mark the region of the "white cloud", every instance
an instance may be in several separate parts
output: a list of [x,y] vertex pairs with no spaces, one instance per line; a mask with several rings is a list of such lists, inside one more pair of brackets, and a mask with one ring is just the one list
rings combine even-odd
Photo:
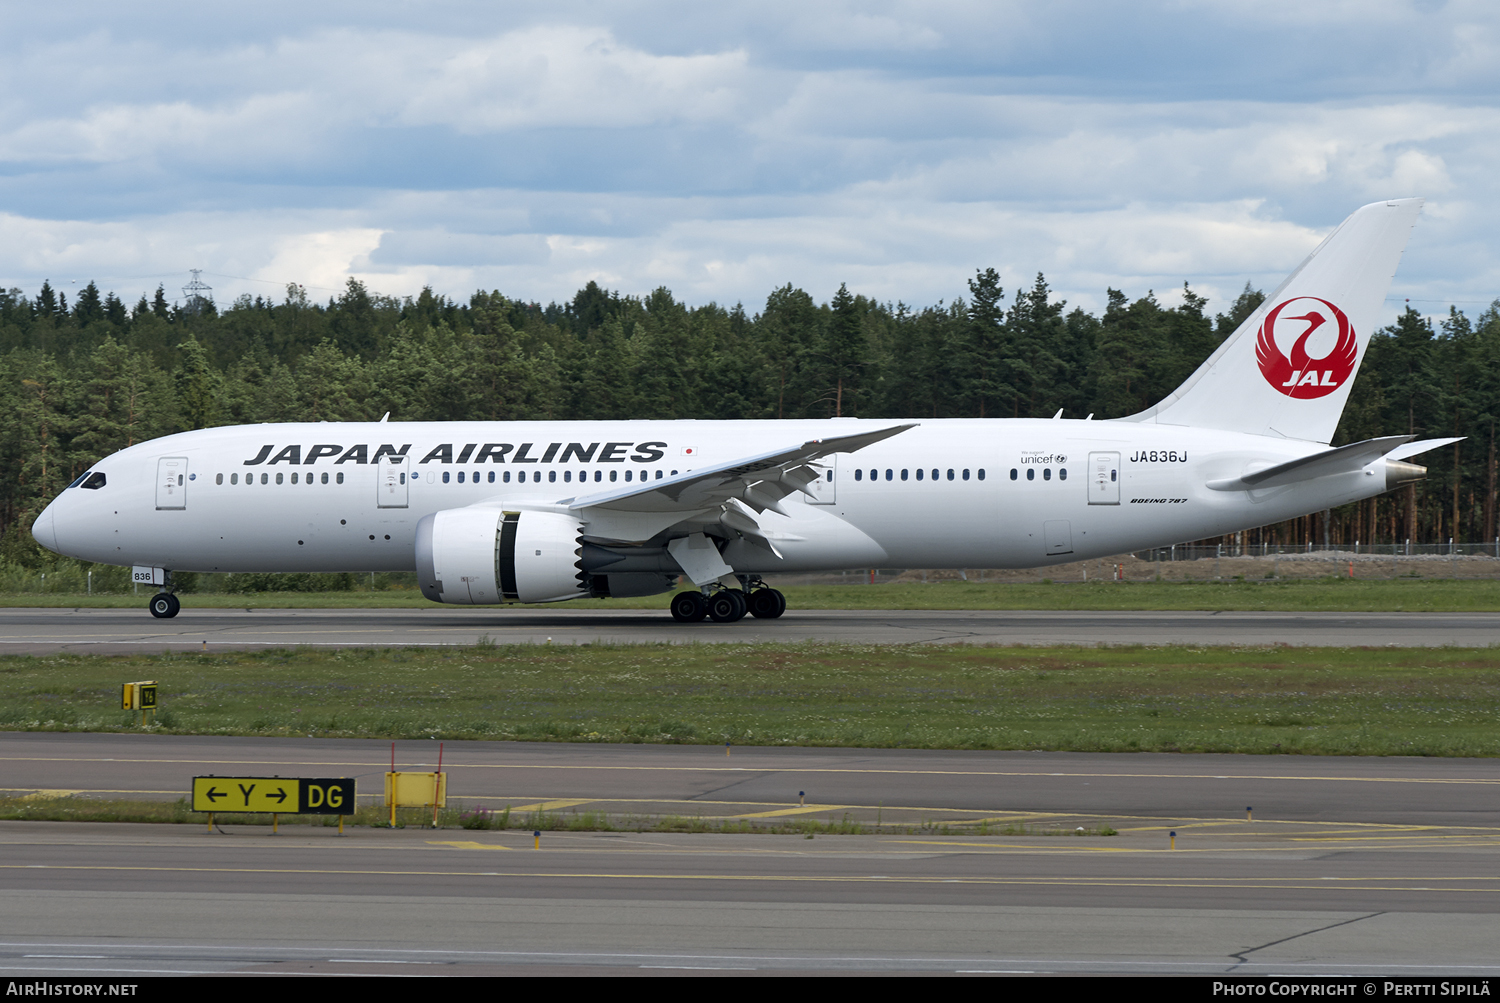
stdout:
[[478,285],[541,300],[565,298],[590,278],[635,294],[665,283],[686,300],[755,303],[788,280],[826,298],[843,280],[864,293],[921,305],[960,294],[974,267],[1001,267],[1012,289],[1042,270],[1068,299],[1098,309],[1106,285],[1169,298],[1182,283],[1231,299],[1247,279],[1269,284],[1357,204],[1393,195],[1424,194],[1438,200],[1416,233],[1397,286],[1487,300],[1500,277],[1491,235],[1500,223],[1492,164],[1500,149],[1500,113],[1494,97],[1500,17],[1474,1],[1420,11],[1401,1],[1349,4],[1172,2],[1146,5],[927,3],[725,5],[709,13],[691,4],[613,10],[569,3],[431,8],[329,6],[272,8],[190,37],[140,29],[128,14],[104,15],[90,32],[43,31],[23,19],[0,75],[0,282],[30,288],[68,268],[119,287],[200,266],[219,274],[215,291],[279,292],[287,280],[335,290],[354,275],[382,293],[413,294],[426,283],[460,299]]

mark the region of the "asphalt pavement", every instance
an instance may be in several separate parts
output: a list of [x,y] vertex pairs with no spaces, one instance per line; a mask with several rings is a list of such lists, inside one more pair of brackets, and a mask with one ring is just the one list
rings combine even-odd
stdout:
[[1486,646],[1500,642],[1500,613],[1444,613],[1065,611],[846,611],[790,610],[777,620],[744,619],[732,624],[674,622],[666,611],[553,609],[285,610],[194,609],[189,605],[174,619],[156,620],[144,609],[0,609],[0,654],[109,653],[297,647],[387,647],[498,644],[530,644],[752,642],[945,643],[1045,645],[1412,646]]
[[[1500,769],[1493,760],[1069,754],[447,742],[442,749],[454,803],[567,816],[602,811],[621,823],[616,831],[543,831],[470,829],[384,829],[238,825],[222,814],[216,826],[0,822],[0,969],[10,974],[593,974],[964,973],[1500,975]],[[386,742],[14,733],[0,735],[0,765],[13,796],[181,797],[193,775],[354,776],[363,795],[377,794],[392,751]],[[627,820],[671,815],[680,819],[861,822],[863,835],[635,832]],[[397,743],[399,769],[432,769],[438,742]]]

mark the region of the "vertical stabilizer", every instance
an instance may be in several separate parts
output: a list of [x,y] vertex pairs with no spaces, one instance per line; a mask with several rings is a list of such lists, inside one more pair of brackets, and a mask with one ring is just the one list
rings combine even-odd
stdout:
[[1178,389],[1152,408],[1120,420],[1210,428],[1328,443],[1332,438],[1404,247],[1424,201],[1418,197],[1369,204],[1350,215]]

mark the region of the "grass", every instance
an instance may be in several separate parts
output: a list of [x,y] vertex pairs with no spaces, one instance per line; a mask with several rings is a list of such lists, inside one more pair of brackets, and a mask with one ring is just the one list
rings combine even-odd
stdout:
[[[1500,579],[1354,579],[1334,578],[1263,581],[1170,581],[997,583],[968,581],[902,582],[861,585],[788,586],[783,589],[791,609],[853,609],[1160,610],[1269,610],[1465,612],[1500,612]],[[413,590],[394,590],[334,592],[188,593],[181,596],[184,608],[295,609],[317,608],[444,609]],[[0,607],[73,608],[144,608],[150,591],[138,594],[0,593]],[[670,594],[630,599],[580,600],[540,608],[567,610],[667,609]]]
[[[612,815],[602,811],[512,813],[508,807],[500,810],[448,806],[437,812],[436,827],[441,829],[594,832],[761,834],[814,836],[821,835],[905,834],[1104,837],[1119,834],[1108,823],[1076,828],[1014,824],[998,825],[991,821],[906,824],[863,823],[848,818],[822,820],[809,817],[761,819],[721,819],[692,816]],[[51,797],[34,794],[16,797],[0,797],[0,821],[136,822],[208,825],[207,814],[191,811],[187,797],[172,802],[67,796]],[[343,820],[345,825],[390,828],[389,808],[367,803]],[[213,819],[217,826],[272,826],[272,815],[260,813],[220,813]],[[430,808],[397,809],[396,828],[428,828],[434,825]],[[336,827],[340,822],[336,815],[279,815],[279,826]]]
[[179,734],[919,748],[1466,756],[1500,756],[1500,649],[1156,648],[1022,648],[939,646],[718,644],[714,645],[485,646],[472,648],[307,650],[147,656],[15,656],[0,658],[0,729],[53,731],[137,731],[130,713],[117,709],[122,681],[157,679],[161,709],[148,731]]

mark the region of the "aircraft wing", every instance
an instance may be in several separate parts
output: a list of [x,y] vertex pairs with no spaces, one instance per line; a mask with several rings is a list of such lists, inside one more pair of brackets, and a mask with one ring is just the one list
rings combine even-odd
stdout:
[[757,511],[780,511],[779,501],[796,490],[812,495],[809,485],[823,475],[815,462],[836,453],[856,451],[916,426],[907,424],[870,432],[806,442],[801,445],[696,470],[659,481],[646,482],[632,488],[578,497],[568,503],[571,510],[595,509],[630,512],[692,512],[738,497]]
[[916,427],[912,423],[844,436],[808,441],[803,444],[692,471],[673,477],[569,500],[563,503],[589,521],[596,535],[618,539],[640,541],[683,520],[720,524],[778,553],[755,517],[766,510],[787,515],[780,501],[797,491],[816,497],[812,485],[824,476],[820,460],[837,453],[853,452]]

